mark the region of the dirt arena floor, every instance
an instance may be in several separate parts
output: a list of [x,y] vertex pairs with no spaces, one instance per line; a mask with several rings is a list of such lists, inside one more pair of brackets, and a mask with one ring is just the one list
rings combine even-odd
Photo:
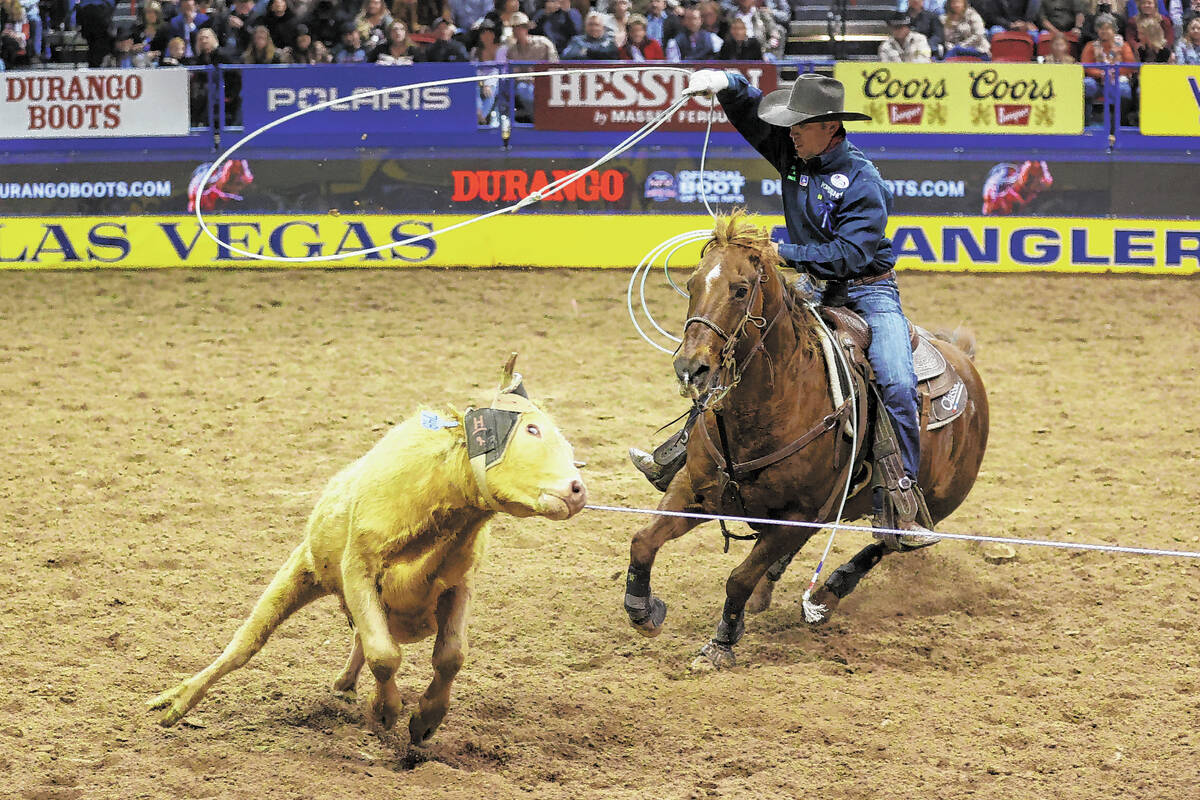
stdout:
[[[806,628],[799,600],[820,548],[810,543],[776,593],[776,607],[750,621],[733,672],[693,675],[688,663],[716,625],[725,578],[747,546],[723,556],[717,528],[707,524],[661,552],[654,588],[671,606],[663,636],[647,641],[630,629],[621,605],[629,539],[640,518],[589,511],[566,523],[498,519],[478,583],[470,629],[472,651],[456,685],[450,715],[429,748],[410,751],[406,731],[380,732],[363,721],[374,681],[365,672],[354,704],[330,693],[351,639],[335,600],[320,600],[293,617],[246,668],[225,678],[180,726],[164,731],[143,702],[214,659],[299,537],[309,508],[326,480],[421,402],[466,405],[491,387],[509,349],[519,350],[527,382],[576,445],[594,503],[652,506],[657,494],[625,463],[626,446],[651,443],[654,429],[681,409],[667,360],[635,338],[622,306],[627,272],[429,271],[0,273],[0,447],[4,534],[0,543],[0,796],[22,798],[768,798],[1172,798],[1200,798],[1200,561],[1022,548],[1010,563],[987,563],[976,544],[953,542],[884,561],[824,629]],[[991,445],[973,495],[943,526],[947,531],[1200,550],[1197,474],[1200,463],[1200,283],[1188,280],[1026,276],[903,275],[905,305],[918,322],[973,326],[992,407]],[[408,648],[399,680],[410,707],[430,678],[430,642]],[[844,534],[835,549],[844,558],[864,544],[865,534]]]

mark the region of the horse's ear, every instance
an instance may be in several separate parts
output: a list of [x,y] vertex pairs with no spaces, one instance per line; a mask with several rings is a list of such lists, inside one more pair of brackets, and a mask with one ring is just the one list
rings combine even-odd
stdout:
[[528,398],[528,396],[524,388],[523,383],[522,376],[514,371],[516,360],[518,356],[518,352],[512,352],[503,369],[498,394],[512,393]]

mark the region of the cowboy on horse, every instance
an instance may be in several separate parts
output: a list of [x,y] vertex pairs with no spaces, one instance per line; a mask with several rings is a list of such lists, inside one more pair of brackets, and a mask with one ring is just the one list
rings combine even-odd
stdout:
[[[696,95],[715,93],[729,119],[746,140],[778,170],[781,176],[784,213],[790,242],[777,245],[780,257],[801,274],[794,289],[809,295],[817,294],[825,306],[847,306],[863,318],[872,335],[866,355],[894,434],[894,447],[876,448],[877,467],[887,475],[887,499],[895,510],[895,527],[905,533],[891,536],[876,534],[899,550],[927,546],[939,540],[917,518],[929,519],[917,480],[921,462],[919,401],[909,326],[901,308],[891,241],[884,233],[893,198],[874,164],[847,139],[843,121],[871,119],[866,114],[844,111],[844,86],[836,79],[811,73],[801,75],[790,89],[779,89],[764,96],[736,71],[701,70],[692,75],[686,93]],[[654,455],[631,447],[632,463],[663,491],[686,460],[686,449],[662,446]],[[872,501],[878,517],[885,499],[881,491]]]

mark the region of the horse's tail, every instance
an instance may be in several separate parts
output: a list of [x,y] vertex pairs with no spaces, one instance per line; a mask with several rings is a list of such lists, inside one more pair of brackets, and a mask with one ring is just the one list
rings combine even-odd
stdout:
[[949,331],[942,329],[933,331],[934,336],[953,345],[959,349],[973,361],[976,354],[976,338],[972,330],[962,326]]

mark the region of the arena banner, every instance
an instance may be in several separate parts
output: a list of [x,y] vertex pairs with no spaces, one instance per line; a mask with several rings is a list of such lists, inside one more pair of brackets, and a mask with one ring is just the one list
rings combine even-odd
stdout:
[[[534,92],[535,103],[534,124],[538,129],[577,131],[634,131],[664,112],[683,92],[689,79],[688,73],[665,65],[662,70],[613,70],[611,62],[579,63],[583,68],[594,67],[599,71],[552,76],[535,81]],[[706,99],[694,98],[658,129],[662,131],[703,131],[708,127],[710,102]],[[776,65],[764,62],[729,62],[721,64],[724,69],[737,69],[755,86],[765,91],[773,90],[777,84]],[[713,112],[713,130],[734,131],[718,103]],[[540,65],[542,70],[558,68],[558,64]]]
[[[365,92],[403,85],[472,76],[476,74],[475,64],[467,63],[420,63],[401,67],[366,64],[323,65],[320,69],[265,66],[241,68],[243,125],[248,132],[292,113],[329,101]],[[338,103],[322,111],[304,115],[276,129],[281,135],[362,133],[455,132],[474,129],[476,125],[476,83],[459,83],[413,89],[401,89],[367,98]]]
[[[196,208],[230,214],[358,212],[363,213],[481,213],[509,205],[591,161],[587,156],[536,158],[509,153],[489,155],[445,153],[426,158],[386,158],[365,151],[358,156],[290,159],[258,156],[226,162],[201,188],[199,184],[211,161],[74,162],[53,164],[13,163],[0,170],[0,216],[181,214]],[[1016,158],[1009,160],[945,160],[877,159],[877,164],[894,197],[894,214],[1151,218],[1200,216],[1191,187],[1200,184],[1200,162],[1175,163]],[[764,159],[749,153],[709,157],[702,175],[693,155],[648,155],[617,158],[565,189],[522,210],[521,214],[568,213],[689,214],[703,208],[703,196],[723,208],[743,206],[758,214],[779,213],[781,178]]]
[[[350,260],[335,260],[337,254],[378,246],[470,219],[459,215],[327,215],[214,216],[208,223],[224,243],[268,256],[268,260],[247,259],[205,237],[193,216],[138,217],[18,218],[0,220],[0,268],[29,269],[292,266],[279,257],[330,256],[330,260],[305,266],[382,267],[431,266],[495,267],[506,266],[632,268],[653,247],[673,234],[712,225],[707,215],[516,215],[490,218],[462,231]],[[895,217],[889,227],[900,269],[937,271],[1103,273],[1186,275],[1200,273],[1200,224],[1187,221],[1009,217]],[[765,215],[758,220],[780,239],[787,238],[782,217]],[[677,256],[678,265],[694,261],[700,253],[697,246]]]
[[187,70],[169,69],[141,69],[83,70],[69,72],[40,70],[0,72],[0,139],[153,136],[183,136],[189,132],[189,95]]
[[1140,132],[1146,135],[1163,136],[1200,136],[1200,66],[1147,64],[1139,70],[1140,102]]
[[1075,65],[992,63],[975,62],[932,64],[838,62],[834,75],[846,85],[845,109],[866,113],[873,118],[871,122],[851,122],[846,126],[852,131],[891,133],[941,133],[1080,134],[1083,129],[1082,67]]

